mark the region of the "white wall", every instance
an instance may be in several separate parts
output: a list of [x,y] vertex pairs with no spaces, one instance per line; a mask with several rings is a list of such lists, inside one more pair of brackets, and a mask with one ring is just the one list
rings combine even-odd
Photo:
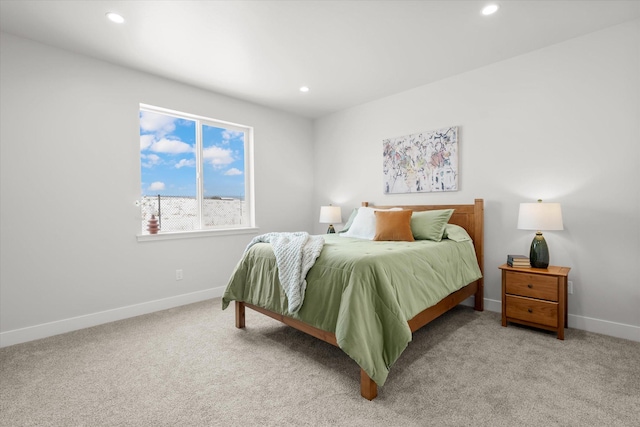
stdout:
[[[139,125],[137,116],[140,102],[254,127],[255,153],[256,214],[259,232],[312,229],[317,213],[313,198],[312,125],[310,120],[208,92],[196,88],[116,66],[2,33],[0,40],[1,118],[0,148],[1,152],[0,345],[6,345],[219,295],[252,234],[137,243],[136,236],[140,231],[140,210],[133,205],[140,194]],[[175,269],[183,269],[185,280],[175,281]]]
[[[562,202],[565,225],[563,232],[545,232],[553,264],[570,266],[576,293],[569,298],[569,326],[640,340],[640,35],[639,20],[328,116],[315,122],[315,136],[309,120],[84,57],[2,33],[0,44],[0,346],[10,344],[219,295],[251,235],[228,236],[138,243],[139,211],[133,204],[140,190],[138,108],[140,102],[255,126],[257,216],[260,232],[293,230],[325,231],[327,226],[316,223],[320,204],[341,204],[345,221],[351,208],[366,200],[379,204],[426,203],[469,203],[478,196],[486,200],[485,268],[487,308],[499,310],[500,283],[498,267],[510,252],[526,253],[534,233],[515,229],[518,203],[538,199]],[[451,193],[383,196],[381,147],[383,139],[452,125],[460,126],[460,191]],[[184,280],[175,282],[175,269],[184,269]]]
[[[328,116],[315,122],[316,205],[332,202],[342,206],[345,221],[350,211],[364,200],[383,205],[408,204],[470,203],[477,197],[485,199],[485,294],[488,309],[500,311],[501,290],[498,266],[505,262],[507,253],[527,253],[534,233],[515,229],[519,203],[542,200],[562,203],[565,231],[544,233],[550,248],[551,264],[571,267],[569,279],[574,282],[575,293],[569,296],[569,326],[640,340],[640,20],[589,35]],[[382,195],[382,139],[447,127],[460,126],[460,179],[458,192]]]

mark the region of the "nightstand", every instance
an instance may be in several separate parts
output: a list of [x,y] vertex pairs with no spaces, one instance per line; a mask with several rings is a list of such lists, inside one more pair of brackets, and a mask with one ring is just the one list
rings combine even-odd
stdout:
[[530,268],[514,268],[504,264],[499,267],[502,271],[502,326],[506,327],[508,322],[512,322],[557,332],[557,339],[564,340],[564,329],[567,325],[567,283],[570,267],[550,266],[546,269]]

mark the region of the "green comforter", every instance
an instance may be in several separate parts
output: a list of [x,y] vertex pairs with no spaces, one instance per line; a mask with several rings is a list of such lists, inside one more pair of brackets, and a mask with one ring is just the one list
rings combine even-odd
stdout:
[[323,250],[308,274],[305,299],[301,309],[295,314],[289,313],[287,299],[279,283],[275,257],[269,243],[260,243],[253,246],[238,263],[230,279],[222,300],[223,310],[233,301],[243,301],[302,321],[318,328],[335,334],[339,347],[353,359],[380,387],[384,384],[391,366],[413,338],[407,321],[423,310],[434,305],[446,296],[481,277],[472,242],[456,242],[445,239],[440,242],[423,240],[412,242],[378,242],[326,234]]

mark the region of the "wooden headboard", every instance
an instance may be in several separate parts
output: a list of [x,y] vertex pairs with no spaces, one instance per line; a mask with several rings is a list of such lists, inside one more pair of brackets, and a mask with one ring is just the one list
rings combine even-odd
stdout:
[[[423,211],[445,209],[455,209],[449,221],[449,223],[458,225],[462,227],[468,232],[474,243],[476,254],[481,271],[484,272],[484,204],[483,199],[475,199],[474,204],[440,205],[405,205],[383,206],[374,206],[377,208],[385,208],[400,207],[404,209],[416,211]],[[363,202],[362,206],[369,206],[369,202]]]

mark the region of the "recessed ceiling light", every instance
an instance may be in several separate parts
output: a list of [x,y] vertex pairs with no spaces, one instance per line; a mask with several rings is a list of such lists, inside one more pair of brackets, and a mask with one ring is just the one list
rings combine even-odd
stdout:
[[309,92],[310,88],[309,90],[309,87],[305,86],[300,87],[300,92]]
[[489,15],[493,14],[499,9],[499,5],[495,4],[491,4],[486,6],[482,9],[482,14],[485,15]]
[[125,22],[125,20],[122,15],[119,14],[114,12],[110,12],[106,14],[107,18],[113,22],[116,23],[120,24]]

